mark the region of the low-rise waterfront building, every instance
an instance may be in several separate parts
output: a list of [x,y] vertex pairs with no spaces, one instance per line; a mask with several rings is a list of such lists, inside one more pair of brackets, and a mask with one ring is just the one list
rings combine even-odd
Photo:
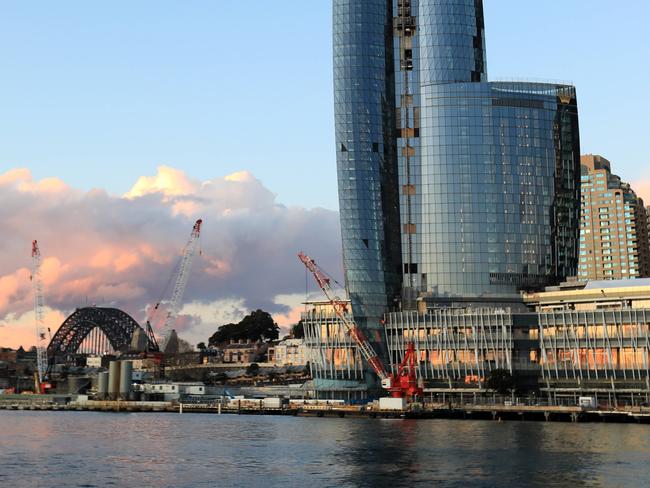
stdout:
[[[595,396],[613,403],[637,403],[650,401],[650,278],[566,283],[539,292],[523,294],[522,302],[528,310],[505,308],[432,308],[415,311],[399,311],[386,314],[384,324],[389,361],[387,368],[394,372],[404,356],[407,344],[413,341],[419,359],[417,373],[428,395],[451,393],[487,394],[486,381],[494,370],[506,370],[515,378],[519,392],[536,392],[554,399],[564,396],[576,400],[583,395]],[[312,360],[310,364],[316,395],[320,398],[343,398],[363,398],[372,393],[365,388],[364,371],[359,350],[328,303],[313,303],[311,309],[303,315],[306,337]]]
[[224,362],[224,351],[216,347],[211,347],[201,351],[201,364],[218,364]]
[[102,357],[100,356],[90,355],[86,357],[86,367],[91,368],[100,368],[104,367],[102,363]]
[[641,279],[581,281],[567,282],[555,287],[549,287],[541,292],[528,293],[524,295],[524,303],[536,312],[546,312],[554,310],[580,310],[625,309],[629,308],[638,309],[650,308],[650,278]]
[[539,318],[538,336],[541,390],[556,394],[588,393],[606,395],[610,398],[643,399],[647,402],[650,391],[650,279],[594,281],[584,283],[569,283],[525,296],[526,303],[537,311]]
[[144,383],[140,387],[146,401],[175,401],[190,396],[200,396],[205,395],[206,391],[205,384],[200,382],[154,382],[150,383]]
[[433,392],[447,390],[471,389],[485,391],[485,381],[495,369],[506,370],[512,374],[519,373],[521,387],[534,387],[539,368],[536,359],[536,347],[530,340],[537,328],[537,316],[532,313],[512,313],[510,309],[482,308],[440,308],[419,312],[394,312],[386,315],[385,330],[392,372],[396,372],[397,367],[403,359],[406,346],[410,343],[414,343],[419,359],[419,374],[426,391]]
[[19,352],[18,350],[14,350],[10,348],[0,348],[0,361],[3,361],[9,364],[15,364],[18,358]]
[[278,342],[269,348],[268,359],[269,361],[278,366],[304,366],[309,362],[308,355],[308,350],[303,339],[288,338]]
[[268,347],[268,343],[254,342],[249,339],[246,340],[231,340],[230,343],[223,347],[223,361],[226,363],[249,364],[253,362],[265,361]]

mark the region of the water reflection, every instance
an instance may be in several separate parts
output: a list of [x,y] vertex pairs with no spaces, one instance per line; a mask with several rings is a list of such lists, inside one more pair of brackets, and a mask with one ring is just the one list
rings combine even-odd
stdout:
[[256,416],[144,414],[120,414],[45,412],[4,412],[0,414],[0,486],[279,486],[352,486],[371,487],[394,486],[501,486],[505,487],[538,486],[645,486],[650,473],[647,461],[650,457],[650,427],[641,425],[579,424],[426,420],[310,419]]

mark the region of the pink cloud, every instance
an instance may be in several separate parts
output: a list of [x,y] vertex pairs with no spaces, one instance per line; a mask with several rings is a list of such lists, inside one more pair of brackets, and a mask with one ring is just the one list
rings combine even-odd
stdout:
[[85,192],[72,188],[56,178],[34,181],[28,169],[14,169],[0,174],[0,227],[4,232],[0,245],[0,329],[0,346],[18,343],[29,346],[34,327],[23,319],[33,308],[30,243],[37,238],[43,257],[42,269],[46,303],[53,311],[51,327],[55,330],[64,318],[77,307],[93,303],[121,308],[143,323],[146,307],[169,295],[171,289],[164,290],[195,220],[202,217],[205,222],[200,245],[202,253],[195,257],[184,302],[195,304],[179,321],[176,328],[196,337],[222,325],[216,317],[229,316],[213,308],[237,302],[237,313],[262,307],[274,314],[282,324],[295,320],[294,304],[275,301],[277,295],[300,293],[304,288],[304,272],[294,254],[302,248],[315,255],[329,270],[340,270],[338,215],[332,211],[284,206],[277,202],[276,196],[248,171],[202,181],[194,180],[180,170],[161,166],[156,175],[140,177],[126,196],[113,196],[100,189]]
[[29,270],[25,268],[21,268],[8,275],[0,276],[0,309],[6,309],[11,306],[13,301],[19,296],[24,295],[30,286],[31,274]]
[[[0,321],[0,335],[2,347],[10,347],[15,349],[22,346],[27,349],[35,344],[36,330],[34,315],[33,310],[19,316],[11,314]],[[61,324],[66,317],[60,311],[47,308],[45,311],[44,320],[45,324]],[[56,328],[55,326],[52,331],[52,335]]]
[[273,315],[275,321],[284,333],[289,333],[291,327],[300,321],[301,315],[304,310],[304,306],[296,306],[291,309],[287,312],[283,313],[277,313]]

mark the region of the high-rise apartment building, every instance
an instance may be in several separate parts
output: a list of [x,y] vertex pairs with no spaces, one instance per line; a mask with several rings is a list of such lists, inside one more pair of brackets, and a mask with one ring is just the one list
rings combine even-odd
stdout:
[[630,186],[611,172],[611,166],[608,160],[598,155],[586,155],[581,157],[582,174],[581,179],[581,217],[580,240],[580,260],[578,274],[579,280],[619,279],[645,277],[650,276],[650,251],[648,243],[648,228],[647,215],[642,199],[637,196]]
[[637,222],[637,226],[639,227],[638,236],[639,243],[638,248],[640,268],[641,272],[639,277],[650,277],[650,215],[647,210],[642,199],[639,197],[639,202]]
[[[650,267],[650,206],[646,206],[645,209],[645,215],[646,229],[647,241],[647,245],[646,249],[648,262]],[[649,271],[650,273],[650,268]]]

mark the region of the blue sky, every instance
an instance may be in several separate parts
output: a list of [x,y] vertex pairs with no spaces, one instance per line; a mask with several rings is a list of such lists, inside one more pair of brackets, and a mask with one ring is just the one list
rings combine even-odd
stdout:
[[[116,195],[126,192],[140,175],[152,175],[161,163],[185,170],[192,178],[207,179],[245,169],[251,171],[286,204],[337,209],[331,70],[331,2],[327,0],[238,1],[212,0],[167,1],[156,0],[96,2],[78,1],[16,1],[0,0],[0,172],[13,167],[29,167],[37,178],[56,176],[81,189],[101,187]],[[542,2],[506,0],[485,0],[489,79],[506,78],[568,80],[578,85],[582,151],[600,153],[611,160],[617,173],[629,181],[650,180],[650,151],[646,148],[649,80],[647,21],[650,16],[650,2],[635,0],[614,3],[608,0],[549,0]]]

